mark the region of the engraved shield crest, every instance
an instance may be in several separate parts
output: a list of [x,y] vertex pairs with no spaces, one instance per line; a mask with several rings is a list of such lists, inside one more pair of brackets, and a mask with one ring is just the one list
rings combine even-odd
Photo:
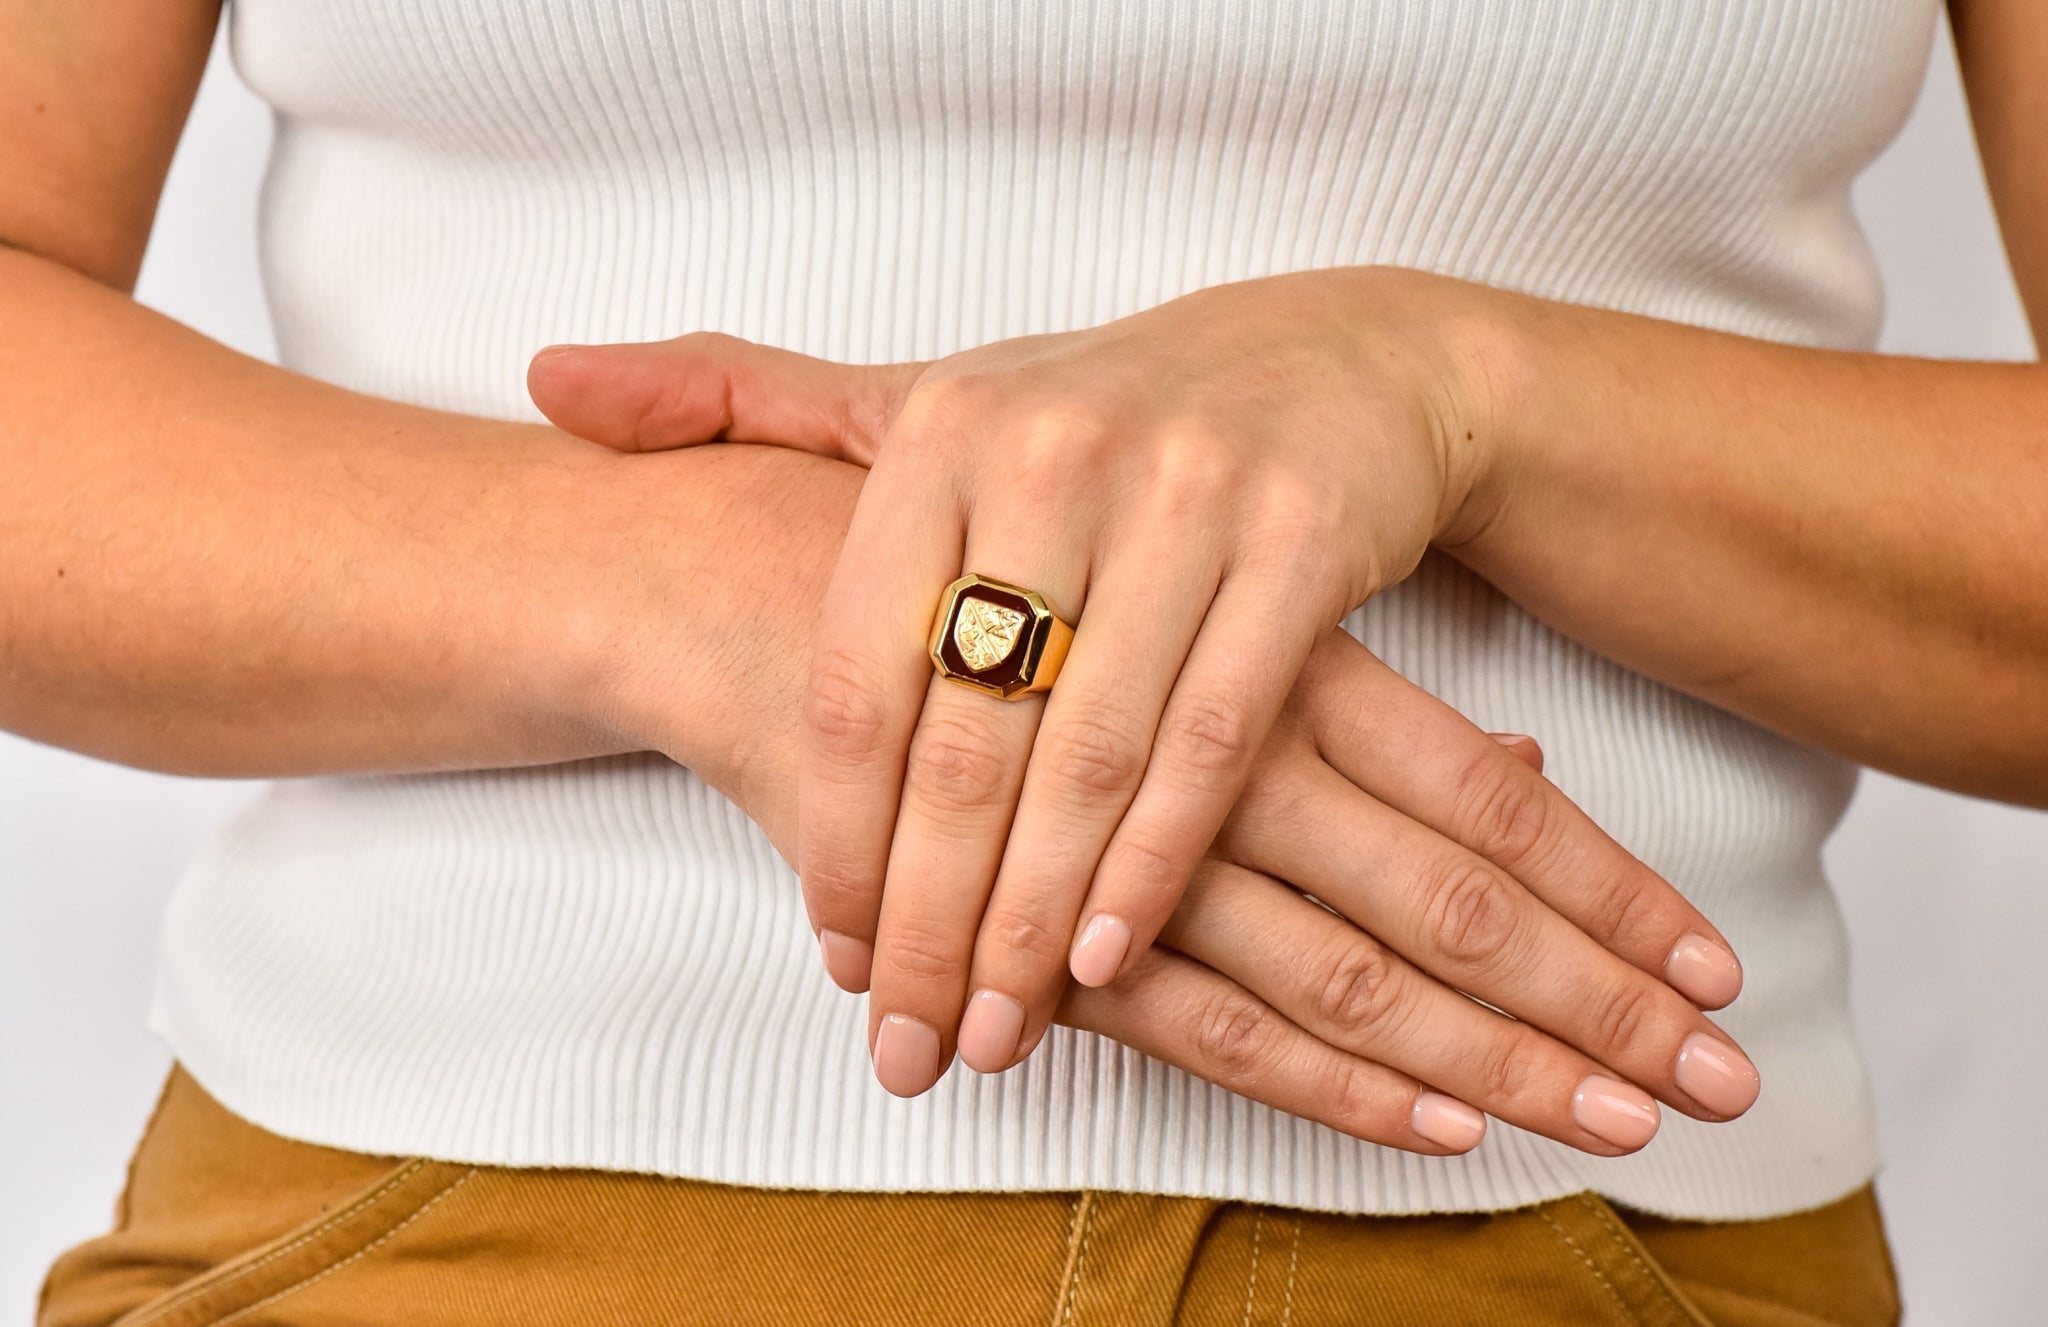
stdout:
[[973,671],[982,672],[994,667],[1010,657],[1016,648],[1026,616],[1023,612],[977,598],[967,597],[962,600],[954,625],[953,639],[963,661]]

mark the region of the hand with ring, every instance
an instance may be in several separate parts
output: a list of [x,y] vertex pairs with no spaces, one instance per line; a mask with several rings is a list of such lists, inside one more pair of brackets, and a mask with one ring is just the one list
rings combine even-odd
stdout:
[[[571,426],[603,442],[650,448],[720,437],[770,442],[833,435],[848,458],[872,465],[823,610],[804,715],[796,862],[828,970],[847,990],[871,989],[870,1038],[878,1078],[900,1096],[926,1091],[958,1050],[973,1068],[995,1071],[1029,1054],[1073,979],[1100,988],[1133,967],[1164,926],[1235,803],[1311,651],[1345,612],[1406,575],[1463,512],[1487,431],[1470,372],[1432,335],[1441,305],[1416,297],[1406,273],[1308,273],[1211,289],[1095,329],[998,343],[932,363],[848,368],[714,338],[718,371],[675,377],[670,360],[613,366],[619,416]],[[1661,978],[1664,952],[1625,956]]]

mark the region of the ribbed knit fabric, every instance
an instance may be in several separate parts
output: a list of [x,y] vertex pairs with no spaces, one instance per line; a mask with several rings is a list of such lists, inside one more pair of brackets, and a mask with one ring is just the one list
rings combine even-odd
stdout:
[[[1870,345],[1882,302],[1847,190],[1907,113],[1928,54],[1934,0],[983,0],[522,0],[236,0],[238,67],[279,114],[263,220],[264,262],[285,363],[368,392],[505,417],[525,417],[524,360],[549,341],[652,338],[704,327],[854,361],[932,356],[998,337],[1091,324],[1208,284],[1297,268],[1385,262],[1803,344]],[[1818,1205],[1864,1183],[1876,1165],[1865,1085],[1847,1014],[1845,938],[1818,859],[1854,771],[1619,667],[1548,631],[1456,566],[1435,560],[1348,622],[1386,660],[1487,727],[1538,735],[1557,784],[1724,927],[1747,962],[1748,989],[1723,1020],[1761,1067],[1763,1099],[1741,1122],[1711,1127],[1673,1116],[1642,1155],[1601,1161],[1498,1124],[1471,1157],[1429,1160],[1370,1146],[1251,1104],[1108,1042],[1058,1029],[1025,1067],[988,1079],[958,1068],[917,1101],[888,1098],[865,1064],[863,1007],[824,978],[791,875],[740,812],[678,767],[648,756],[518,772],[280,783],[191,870],[172,903],[154,1022],[195,1075],[232,1109],[282,1134],[363,1150],[485,1162],[629,1169],[760,1185],[881,1189],[1132,1189],[1368,1212],[1501,1208],[1591,1187],[1652,1212],[1747,1217]]]

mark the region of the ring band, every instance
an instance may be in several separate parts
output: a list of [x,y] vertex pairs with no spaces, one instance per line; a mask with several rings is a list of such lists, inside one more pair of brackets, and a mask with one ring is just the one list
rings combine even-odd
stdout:
[[1058,616],[1038,593],[990,577],[968,574],[949,584],[942,595],[927,647],[937,673],[953,681],[1007,700],[1049,690],[1062,667],[1073,637],[1073,626]]

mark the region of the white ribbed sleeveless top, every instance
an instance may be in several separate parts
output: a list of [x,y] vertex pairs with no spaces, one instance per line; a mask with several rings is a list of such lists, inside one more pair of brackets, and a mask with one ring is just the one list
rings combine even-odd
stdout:
[[[705,327],[850,361],[931,357],[1000,337],[1093,324],[1210,284],[1292,269],[1384,262],[1802,344],[1868,347],[1882,304],[1848,188],[1908,113],[1928,56],[1936,0],[297,0],[235,0],[237,67],[278,114],[262,219],[263,258],[283,362],[357,389],[442,407],[525,419],[524,361],[546,342],[654,338]],[[681,768],[648,756],[512,772],[280,782],[189,871],[170,908],[154,1025],[226,1105],[279,1133],[361,1150],[508,1164],[602,1167],[759,1185],[869,1189],[1119,1189],[1238,1198],[1357,1213],[1510,1207],[1589,1187],[1649,1210],[1699,1217],[1757,1216],[1816,1205],[1864,1183],[1876,1166],[1865,1080],[1848,1018],[1845,938],[1818,856],[1852,789],[1854,770],[1608,662],[1540,625],[1459,568],[1436,559],[1347,622],[1393,665],[1485,726],[1539,736],[1558,785],[1720,923],[1745,958],[1748,990],[1724,1018],[1761,1067],[1762,1101],[1739,1123],[1710,1127],[1674,1115],[1640,1156],[1600,1161],[1499,1124],[1469,1158],[1429,1160],[1374,1147],[1246,1102],[1114,1044],[1059,1028],[1025,1067],[988,1079],[959,1068],[917,1101],[887,1097],[866,1065],[863,1004],[825,979],[792,876],[744,815]]]

